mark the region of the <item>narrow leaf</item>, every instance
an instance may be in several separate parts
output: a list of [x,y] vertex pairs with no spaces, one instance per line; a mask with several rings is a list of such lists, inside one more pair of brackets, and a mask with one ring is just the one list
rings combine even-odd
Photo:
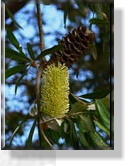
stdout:
[[67,6],[65,6],[64,15],[64,28],[66,28],[66,22],[68,15],[68,11]]
[[5,71],[5,79],[6,79],[12,75],[17,74],[15,73],[21,72],[25,70],[25,66],[23,65],[19,66],[17,66],[10,68]]
[[78,123],[80,131],[84,132],[83,133],[91,131],[95,132],[93,131],[95,131],[94,126],[94,125],[90,116],[91,115],[84,116],[86,115],[82,116],[84,115],[81,115],[80,114]]
[[16,61],[21,62],[26,62],[30,61],[25,55],[14,50],[8,47],[6,47],[5,50],[5,57],[8,58],[9,58]]
[[47,56],[45,55],[51,54],[61,49],[62,49],[62,45],[57,45],[53,47],[45,50],[42,52],[41,53],[36,59],[37,60],[41,58],[43,56]]
[[24,119],[16,128],[13,133],[10,139],[10,145],[11,145],[14,137],[18,131],[21,127],[22,125],[25,121]]
[[97,58],[97,50],[95,45],[94,44],[91,48],[90,53],[91,51],[92,56],[94,59],[95,61]]
[[17,22],[14,18],[13,14],[11,12],[5,4],[5,9],[7,13],[16,26],[17,27],[23,29]]
[[91,99],[99,99],[105,97],[109,92],[110,94],[110,89],[111,88],[107,87],[105,89],[93,92],[94,93],[90,93],[83,95],[79,96],[79,97]]
[[110,149],[110,147],[106,144],[101,136],[96,132],[89,132],[88,135],[90,136],[88,136],[91,140],[97,149]]
[[31,45],[28,43],[27,42],[27,46],[28,52],[29,54],[31,59],[34,60],[35,60],[35,56]]
[[15,95],[17,93],[17,89],[20,82],[23,78],[25,76],[26,72],[24,72],[16,82],[15,87]]
[[11,30],[8,29],[7,32],[7,37],[11,43],[12,44],[19,50],[20,46],[20,45],[18,41]]
[[34,121],[31,129],[27,140],[26,142],[26,146],[27,148],[31,147],[32,143],[32,139],[34,132],[34,131],[36,124],[36,118]]
[[109,136],[110,136],[110,130],[109,130],[103,125],[98,121],[96,120],[94,120],[95,125],[96,125],[102,130]]
[[83,133],[79,131],[79,140],[81,144],[85,147],[89,147],[89,145],[85,137],[84,133]]
[[105,106],[101,100],[96,100],[96,106],[99,116],[100,119],[106,128],[110,130],[110,111],[109,113]]

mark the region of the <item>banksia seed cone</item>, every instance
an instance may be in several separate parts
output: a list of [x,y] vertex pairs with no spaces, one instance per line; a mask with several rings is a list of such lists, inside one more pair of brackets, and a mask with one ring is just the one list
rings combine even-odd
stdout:
[[62,64],[65,63],[67,67],[68,66],[72,66],[70,65],[77,61],[80,57],[81,56],[88,53],[93,43],[95,37],[93,32],[86,28],[87,27],[81,26],[75,29],[70,33],[63,38],[63,39],[59,41],[59,45],[60,44],[62,45],[63,49],[59,50],[60,51],[55,52],[50,61],[51,62],[61,62]]
[[69,93],[69,77],[68,68],[63,64],[58,63],[57,66],[54,64],[48,65],[46,69],[44,70],[43,75],[43,82],[41,86],[41,111],[47,115],[48,115],[55,118],[62,117],[69,111],[69,97],[68,99]]

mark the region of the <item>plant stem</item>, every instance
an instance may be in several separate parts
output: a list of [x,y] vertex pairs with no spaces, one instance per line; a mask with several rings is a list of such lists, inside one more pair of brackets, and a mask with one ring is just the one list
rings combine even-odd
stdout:
[[44,45],[43,34],[44,36],[42,26],[42,17],[40,7],[40,0],[36,0],[37,14],[37,18],[39,30],[40,42],[41,51],[44,51],[44,47],[45,49]]
[[[44,57],[42,57],[42,60],[38,69],[36,81],[36,96],[37,100],[38,112],[38,126],[39,140],[40,148],[41,146],[41,141],[42,135],[44,139],[51,148],[52,150],[53,146],[52,145],[46,136],[43,130],[40,126],[40,122],[41,118],[40,113],[40,82],[43,70],[44,69],[46,65],[46,61]],[[40,6],[40,0],[36,0],[37,14],[37,18],[39,30],[40,41],[40,45],[41,51],[44,51],[44,47],[45,49],[44,45],[43,34],[44,36],[42,26],[42,20]]]
[[[41,63],[40,64],[39,68],[38,69],[36,81],[36,95],[38,110],[38,126],[39,140],[39,144],[41,148],[41,137],[40,122],[40,81],[42,74],[43,69],[44,67],[42,63],[45,63],[45,58],[43,58]],[[41,14],[40,5],[40,0],[36,0],[37,16],[38,26],[39,30],[40,42],[40,46],[42,52],[44,49],[44,42],[43,37],[42,22]]]

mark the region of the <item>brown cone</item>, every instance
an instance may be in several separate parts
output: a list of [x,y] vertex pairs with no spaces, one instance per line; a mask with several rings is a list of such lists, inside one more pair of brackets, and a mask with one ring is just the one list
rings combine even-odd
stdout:
[[81,56],[88,53],[92,45],[95,38],[94,33],[85,27],[83,26],[79,26],[79,27],[74,29],[71,33],[69,32],[63,39],[59,41],[59,44],[61,44],[63,48],[63,49],[60,50],[54,53],[50,60],[50,63],[55,62],[55,63],[59,62],[64,63],[69,67],[70,66],[77,61],[80,57]]

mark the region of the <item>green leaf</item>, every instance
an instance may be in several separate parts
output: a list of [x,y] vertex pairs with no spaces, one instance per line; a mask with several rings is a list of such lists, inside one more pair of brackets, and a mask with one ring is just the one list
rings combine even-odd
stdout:
[[11,136],[10,141],[10,145],[11,145],[14,137],[18,131],[21,127],[22,125],[26,120],[25,118],[22,122],[21,120],[21,122],[16,128]]
[[98,149],[110,149],[110,147],[106,144],[101,136],[95,131],[96,132],[92,132],[86,133],[88,137],[93,144],[94,147]]
[[94,58],[95,61],[97,58],[97,50],[95,45],[94,43],[90,50],[91,53],[93,58]]
[[19,72],[21,72],[25,70],[25,66],[23,65],[19,66],[17,66],[10,68],[5,71],[5,79],[6,79],[11,76]]
[[65,6],[64,13],[64,28],[66,28],[66,22],[68,15],[68,8],[69,7]]
[[106,107],[101,100],[96,100],[96,102],[95,102],[99,117],[101,121],[108,130],[110,130],[110,111],[109,113],[107,109],[106,108]]
[[71,119],[67,119],[69,123],[70,128],[69,135],[69,139],[70,139],[73,146],[77,149],[79,145],[78,146],[78,141],[77,134],[74,123]]
[[26,142],[26,146],[27,148],[31,147],[32,143],[32,139],[34,132],[34,130],[36,125],[36,121],[37,123],[36,118],[34,121],[31,129],[27,140]]
[[97,99],[104,98],[109,92],[110,94],[110,88],[108,87],[104,88],[106,89],[99,90],[92,93],[89,93],[84,95],[78,96],[80,97],[90,99]]
[[16,61],[21,62],[26,62],[30,61],[25,55],[14,50],[8,47],[6,47],[5,50],[5,57],[8,58],[9,58]]
[[85,116],[87,115],[80,115],[78,121],[78,126],[80,131],[84,133],[86,132],[93,131],[94,132],[95,131],[93,122],[90,115]]
[[28,43],[27,42],[27,46],[28,52],[29,54],[31,59],[34,60],[35,60],[35,56],[31,45]]
[[13,14],[11,12],[8,8],[6,4],[5,7],[5,9],[7,13],[12,20],[16,26],[17,27],[23,29],[17,22],[14,18]]
[[21,52],[21,48],[20,45],[18,41],[14,35],[11,30],[7,30],[7,37],[11,43],[12,44],[19,50],[19,48]]
[[25,71],[16,82],[15,87],[15,95],[17,93],[17,89],[20,82],[22,80],[26,73],[26,71]]
[[69,95],[69,99],[72,105],[73,104],[78,101],[77,100],[77,99],[71,92]]
[[109,130],[103,125],[98,121],[96,120],[94,120],[95,125],[96,125],[109,136],[110,136],[110,130]]
[[84,133],[83,133],[79,131],[79,140],[83,147],[89,147],[89,144],[86,138],[85,137]]
[[43,56],[47,56],[45,55],[51,54],[61,49],[62,49],[62,45],[58,44],[60,45],[57,45],[51,48],[47,49],[42,52],[41,53],[36,59],[37,60],[41,58]]
[[107,24],[108,26],[109,22],[106,20],[105,20],[97,18],[92,18],[90,21],[90,26],[91,28],[92,24],[100,25],[101,24]]
[[70,113],[82,112],[86,111],[88,106],[87,106],[86,102],[85,104],[80,102],[75,102],[77,103],[74,103],[71,110],[70,109]]

